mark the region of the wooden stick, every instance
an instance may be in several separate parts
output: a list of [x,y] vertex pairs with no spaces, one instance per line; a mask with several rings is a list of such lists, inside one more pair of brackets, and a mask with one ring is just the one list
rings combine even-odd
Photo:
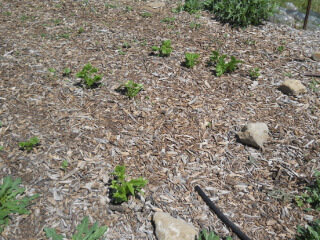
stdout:
[[307,73],[303,75],[305,76],[316,77],[320,77],[320,74],[317,74]]

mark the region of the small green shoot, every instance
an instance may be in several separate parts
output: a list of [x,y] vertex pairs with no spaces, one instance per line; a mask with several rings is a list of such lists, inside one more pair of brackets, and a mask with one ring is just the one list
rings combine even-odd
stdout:
[[3,179],[3,183],[0,187],[0,234],[4,229],[4,227],[8,225],[9,221],[10,215],[15,213],[20,214],[29,214],[30,212],[26,208],[29,204],[29,202],[33,200],[39,196],[39,194],[35,194],[29,197],[25,197],[17,199],[15,198],[19,195],[21,196],[25,192],[25,188],[19,186],[21,183],[21,179],[13,180],[8,176]]
[[198,59],[200,56],[199,54],[193,53],[185,53],[185,66],[188,68],[192,68],[198,63]]
[[299,207],[305,206],[306,204],[310,205],[311,208],[304,209],[308,211],[309,210],[315,209],[316,211],[320,211],[320,171],[316,170],[315,171],[314,176],[316,177],[315,181],[313,185],[309,187],[306,187],[306,192],[300,195],[301,196],[296,196],[296,202]]
[[63,160],[62,165],[61,163],[61,167],[65,172],[68,166],[69,166],[69,162],[67,160]]
[[38,145],[40,141],[39,140],[37,137],[33,137],[31,138],[29,139],[31,140],[24,142],[19,142],[19,146],[21,150],[25,150],[29,152],[30,151],[36,146]]
[[0,146],[0,150],[1,152],[4,148],[4,146]]
[[[197,240],[218,240],[222,239],[221,237],[214,232],[212,231],[206,232],[208,231],[204,229],[199,233],[199,237],[198,235]],[[232,239],[230,236],[225,239],[227,240],[232,240]]]
[[71,73],[71,69],[67,67],[64,69],[63,70],[63,76],[69,76]]
[[184,6],[183,5],[183,10],[186,11],[191,14],[197,13],[199,11],[203,9],[203,1],[197,0],[186,0]]
[[131,80],[130,80],[125,83],[124,83],[116,90],[123,93],[131,99],[135,97],[143,88],[143,84],[139,84],[135,83]]
[[191,27],[189,28],[196,30],[200,28],[201,28],[202,25],[201,24],[196,22],[197,21],[192,21],[189,26]]
[[128,202],[128,196],[131,195],[136,196],[134,195],[138,192],[142,194],[143,194],[142,190],[141,189],[146,185],[148,181],[140,177],[137,179],[132,179],[129,181],[124,180],[127,176],[125,174],[126,168],[126,166],[122,165],[120,165],[116,166],[115,170],[112,174],[116,176],[114,181],[113,179],[110,186],[114,191],[112,195],[114,202],[117,203]]
[[54,75],[55,75],[56,71],[54,68],[49,68],[48,71]]
[[253,69],[249,71],[249,75],[252,80],[256,79],[261,75],[259,71],[261,70],[258,68],[253,68]]
[[115,5],[110,4],[106,3],[105,6],[107,8],[117,8],[117,6]]
[[84,28],[80,27],[78,30],[78,34],[84,33],[85,29],[84,31]]
[[161,22],[166,23],[174,23],[176,19],[175,17],[167,17],[163,19],[162,18]]
[[228,62],[224,61],[227,57],[227,55],[221,55],[216,51],[212,51],[209,62],[212,63],[216,63],[216,76],[220,76],[224,74],[224,73],[233,72],[234,70],[238,68],[237,64],[243,62],[237,59],[233,56],[230,57],[231,60]]
[[293,76],[291,72],[286,73],[284,75],[288,77],[292,77]]
[[91,64],[92,63],[87,63],[80,72],[79,72],[74,76],[82,79],[82,84],[83,84],[88,88],[92,88],[97,86],[101,84],[99,82],[102,78],[103,74],[97,75],[95,75],[93,74],[98,72],[98,69],[93,67]]
[[165,40],[164,42],[163,40],[160,47],[153,46],[152,49],[153,51],[157,51],[159,52],[159,56],[162,57],[166,57],[170,56],[170,55],[173,50],[173,48],[171,46],[171,40]]
[[131,48],[131,44],[128,42],[123,42],[122,47],[127,49],[130,48]]
[[298,236],[296,236],[296,240],[319,240],[320,238],[320,219],[319,219],[315,221],[314,221],[306,228],[304,228],[300,226],[298,226],[297,230]]
[[317,92],[319,91],[320,85],[320,80],[318,81],[314,78],[313,77],[310,83],[309,82],[309,87],[312,91],[316,93]]
[[171,9],[171,12],[174,13],[178,13],[182,12],[184,7],[182,7],[184,6],[180,4],[175,8]]
[[285,47],[284,45],[281,45],[277,47],[277,51],[280,53],[282,53],[284,51]]
[[131,6],[125,6],[125,10],[128,12],[129,12],[133,10],[133,7]]
[[152,17],[152,14],[148,12],[144,12],[140,14],[143,18],[148,18]]
[[[90,229],[89,226],[89,219],[86,215],[86,217],[84,217],[81,223],[76,227],[77,231],[71,238],[73,240],[97,240],[102,236],[104,235],[107,230],[107,226],[103,226],[99,227],[98,222],[94,223]],[[55,229],[46,228],[45,226],[44,230],[46,234],[46,237],[51,238],[53,239],[51,240],[63,240],[65,236],[56,233]]]

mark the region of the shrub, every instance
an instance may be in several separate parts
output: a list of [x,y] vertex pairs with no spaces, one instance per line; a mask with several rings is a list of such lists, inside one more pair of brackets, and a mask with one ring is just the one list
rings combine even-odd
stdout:
[[275,9],[275,5],[273,0],[246,0],[248,1],[240,0],[207,0],[205,3],[205,8],[209,10],[214,12],[215,16],[223,22],[231,23],[234,26],[245,27],[249,25],[259,25],[270,16],[274,13]]

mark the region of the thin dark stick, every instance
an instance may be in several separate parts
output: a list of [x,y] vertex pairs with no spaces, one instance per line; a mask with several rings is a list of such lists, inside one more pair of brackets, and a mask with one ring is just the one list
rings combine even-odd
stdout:
[[306,13],[304,21],[303,29],[305,30],[307,26],[309,14],[310,13],[311,5],[312,0],[308,0],[308,4]]
[[308,74],[304,74],[304,76],[316,77],[320,77],[320,74],[310,74],[306,73]]
[[196,186],[195,189],[202,198],[210,208],[221,220],[223,222],[229,227],[230,227],[235,234],[242,240],[251,240],[247,235],[242,232],[239,228],[226,217],[220,210],[206,195],[201,189],[199,186]]

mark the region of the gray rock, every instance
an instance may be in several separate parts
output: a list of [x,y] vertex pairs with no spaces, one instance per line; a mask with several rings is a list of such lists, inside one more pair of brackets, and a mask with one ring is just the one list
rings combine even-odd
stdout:
[[312,59],[316,61],[320,61],[320,51],[315,51],[317,52],[313,52],[312,55]]
[[241,142],[249,145],[255,147],[259,148],[264,149],[263,144],[267,141],[268,137],[269,130],[267,125],[264,123],[256,122],[258,123],[250,123],[243,127],[242,131],[238,133],[238,136]]
[[286,8],[292,10],[298,10],[298,8],[291,2],[286,2],[285,5]]
[[156,230],[155,231],[156,236],[158,240],[194,240],[198,233],[196,229],[191,225],[182,220],[171,217],[169,213],[160,212],[156,212],[153,217],[153,222],[154,220]]
[[298,94],[307,92],[307,90],[305,86],[301,83],[301,81],[293,79],[289,79],[282,83],[282,84],[279,88],[279,90],[285,94],[290,95],[298,95]]
[[292,26],[294,25],[295,21],[293,17],[288,15],[278,14],[277,13],[275,14],[269,18],[269,21],[276,23],[283,24],[287,25]]

